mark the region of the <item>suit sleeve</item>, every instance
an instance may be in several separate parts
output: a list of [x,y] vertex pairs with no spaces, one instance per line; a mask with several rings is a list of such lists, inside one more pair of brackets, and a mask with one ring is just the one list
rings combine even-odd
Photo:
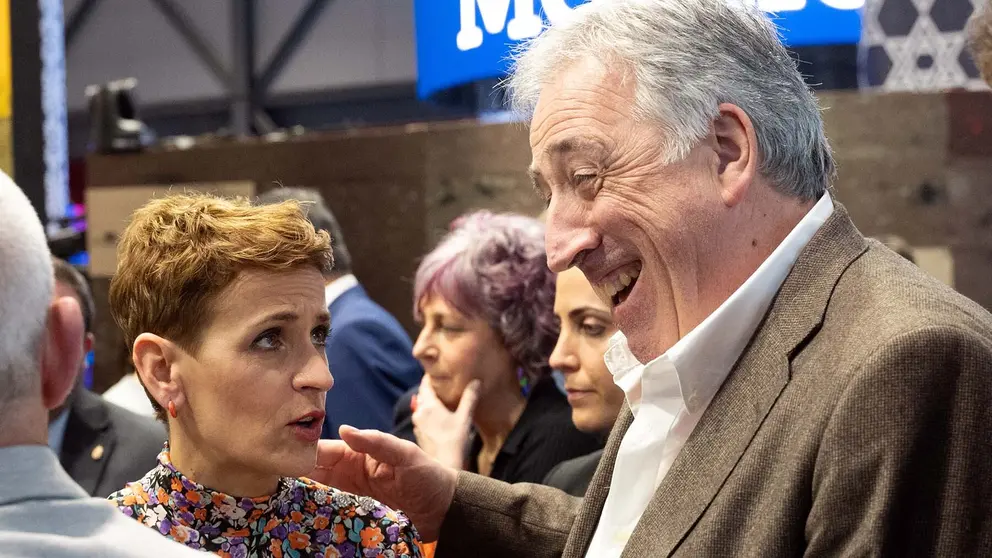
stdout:
[[953,326],[934,326],[903,334],[879,349],[864,362],[841,396],[824,433],[813,476],[811,510],[806,524],[807,557],[859,556],[992,556],[992,350],[989,339]]
[[532,558],[556,558],[560,557],[582,501],[554,488],[523,483],[513,485],[463,471],[459,477],[453,502],[445,518],[438,541],[437,558],[448,558],[470,556],[481,558],[503,558],[507,556],[526,556]]
[[325,420],[324,437],[336,438],[338,426],[346,424],[362,429],[375,429],[389,432],[393,422],[393,408],[396,401],[409,386],[400,384],[401,380],[408,383],[407,376],[414,380],[418,379],[415,372],[418,365],[409,352],[402,350],[398,343],[390,343],[393,333],[371,321],[361,321],[352,323],[333,332],[327,348],[328,362],[336,383],[327,394],[325,405],[327,416]]

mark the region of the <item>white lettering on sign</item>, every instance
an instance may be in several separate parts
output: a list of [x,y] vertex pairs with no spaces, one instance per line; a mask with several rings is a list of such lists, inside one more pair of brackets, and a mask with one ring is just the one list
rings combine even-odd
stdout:
[[[518,41],[537,36],[543,28],[543,23],[535,5],[539,1],[550,22],[554,24],[567,18],[572,9],[568,5],[565,0],[460,0],[460,28],[456,38],[456,43],[459,50],[466,51],[480,47],[484,39],[483,29],[478,26],[477,15],[481,15],[482,23],[486,33],[493,35],[501,33],[505,27],[509,40]],[[800,11],[806,7],[808,0],[742,0],[756,5],[764,11],[776,13]],[[842,10],[860,10],[864,5],[866,0],[817,0],[831,8]],[[508,20],[512,1],[513,17]]]

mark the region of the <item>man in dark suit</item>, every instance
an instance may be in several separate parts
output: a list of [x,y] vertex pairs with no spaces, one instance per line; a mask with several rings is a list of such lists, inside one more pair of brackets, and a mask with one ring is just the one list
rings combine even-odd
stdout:
[[418,385],[423,374],[421,366],[412,355],[412,342],[398,321],[370,298],[352,273],[352,260],[336,219],[318,192],[303,188],[279,188],[261,195],[258,203],[275,203],[292,199],[306,203],[308,217],[316,230],[330,234],[334,261],[333,272],[326,277],[326,296],[331,316],[331,329],[326,348],[329,367],[334,379],[334,385],[327,393],[325,405],[326,415],[321,437],[332,439],[338,437],[338,429],[345,424],[359,428],[389,431],[393,423],[393,410],[397,401],[405,392]]
[[[138,415],[104,400],[84,387],[80,382],[85,361],[80,366],[80,373],[75,386],[62,406],[49,412],[49,444],[59,457],[61,465],[78,484],[92,496],[105,497],[124,487],[126,483],[138,480],[156,464],[156,458],[166,439],[166,431],[160,423],[148,417]],[[55,274],[55,298],[70,297],[77,299],[82,310],[85,331],[84,350],[89,353],[94,343],[93,325],[94,304],[88,284],[82,274],[65,261],[53,259]]]
[[611,311],[619,330],[604,357],[626,401],[583,500],[551,488],[505,483],[445,468],[408,443],[382,433],[344,430],[343,441],[322,443],[315,477],[340,489],[367,494],[405,511],[427,542],[440,539],[437,556],[564,558],[923,556],[992,556],[992,315],[883,246],[864,237],[829,191],[835,166],[818,105],[768,18],[755,3],[715,0],[617,0],[581,4],[563,26],[551,28],[522,51],[508,84],[516,105],[531,111],[531,175],[548,206],[546,246],[551,269],[579,268]]

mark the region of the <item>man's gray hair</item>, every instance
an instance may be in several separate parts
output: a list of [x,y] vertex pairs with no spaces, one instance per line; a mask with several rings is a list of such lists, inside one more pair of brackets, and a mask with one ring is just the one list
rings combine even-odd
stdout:
[[835,166],[816,100],[781,41],[773,22],[749,0],[595,0],[574,9],[570,17],[524,45],[515,56],[513,72],[506,82],[514,108],[526,114],[532,113],[543,87],[577,60],[592,57],[611,67],[620,67],[636,84],[635,116],[658,122],[666,138],[663,147],[667,164],[682,159],[709,133],[720,103],[730,103],[742,108],[754,125],[760,157],[759,172],[781,192],[806,200],[818,199],[834,178]]
[[322,195],[314,189],[299,187],[280,187],[263,193],[258,199],[259,204],[269,204],[278,203],[290,200],[295,200],[303,203],[309,220],[317,231],[325,231],[330,235],[332,252],[334,260],[333,272],[344,274],[352,272],[352,260],[340,227],[336,218],[325,202]]
[[40,351],[54,290],[53,268],[44,230],[32,205],[17,185],[5,174],[0,171],[0,415],[8,403],[36,391],[40,383]]

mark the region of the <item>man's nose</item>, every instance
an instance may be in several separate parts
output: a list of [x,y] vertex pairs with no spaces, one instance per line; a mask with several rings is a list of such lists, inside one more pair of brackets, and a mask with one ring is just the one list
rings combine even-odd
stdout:
[[549,269],[557,273],[562,272],[579,263],[583,254],[596,248],[600,242],[599,235],[586,225],[581,222],[574,213],[552,203],[547,212],[546,231],[546,249]]

